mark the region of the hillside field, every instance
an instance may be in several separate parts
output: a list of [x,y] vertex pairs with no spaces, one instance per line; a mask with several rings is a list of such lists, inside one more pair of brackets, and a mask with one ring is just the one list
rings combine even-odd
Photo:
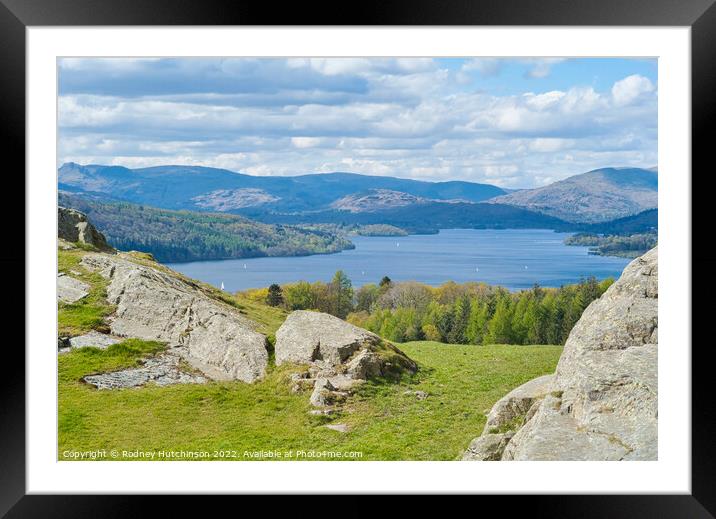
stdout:
[[[158,343],[129,340],[102,351],[95,348],[76,350],[59,356],[59,460],[67,459],[64,451],[118,450],[118,459],[135,459],[121,451],[206,451],[210,459],[254,460],[249,453],[261,450],[332,452],[359,452],[361,460],[453,460],[459,458],[471,440],[482,431],[487,413],[493,404],[513,388],[535,377],[554,371],[562,349],[560,346],[516,346],[502,345],[480,346],[450,345],[432,342],[411,342],[398,346],[420,365],[419,373],[395,383],[367,383],[351,398],[345,412],[337,416],[319,417],[309,415],[309,393],[290,393],[290,367],[271,368],[265,379],[254,384],[238,382],[212,382],[201,385],[180,385],[108,391],[99,391],[79,381],[86,374],[134,365],[138,359],[161,349]],[[321,426],[329,423],[350,425],[349,433],[341,433]],[[425,391],[429,397],[419,401],[411,391]]]

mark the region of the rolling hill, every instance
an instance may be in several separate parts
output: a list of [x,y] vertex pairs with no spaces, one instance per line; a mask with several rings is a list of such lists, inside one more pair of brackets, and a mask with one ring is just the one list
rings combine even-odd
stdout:
[[627,216],[658,207],[658,173],[654,170],[635,168],[603,168],[567,178],[544,187],[519,191],[493,198],[488,202],[517,206],[550,215],[570,222],[593,223],[602,222]]
[[331,204],[344,197],[374,190],[387,190],[415,197],[437,200],[463,200],[469,202],[480,202],[506,193],[500,188],[492,185],[458,181],[440,182],[428,182],[390,177],[364,175],[348,173],[313,174],[289,177],[252,176],[221,169],[191,166],[161,166],[137,169],[131,169],[119,166],[87,165],[66,162],[58,171],[59,188],[66,191],[99,193],[130,202],[164,208],[236,213],[246,208],[258,208],[269,211],[279,206],[281,211],[312,211],[330,208]]
[[60,192],[58,202],[60,206],[76,209],[88,215],[113,247],[124,250],[137,250],[150,253],[160,262],[175,262],[199,260],[227,259],[269,256],[291,256],[330,253],[355,248],[350,241],[333,233],[315,229],[303,229],[291,226],[259,223],[238,215],[166,210],[119,201],[100,200],[87,196]]

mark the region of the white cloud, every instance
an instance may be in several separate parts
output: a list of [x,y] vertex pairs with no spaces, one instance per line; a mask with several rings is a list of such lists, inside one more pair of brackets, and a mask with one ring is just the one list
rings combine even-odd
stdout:
[[292,137],[291,142],[295,148],[312,148],[320,146],[323,141],[323,139],[315,137]]
[[644,95],[654,91],[654,87],[652,83],[648,78],[635,74],[627,77],[614,83],[612,90],[612,94],[614,101],[617,106],[624,106],[632,103]]
[[565,61],[565,58],[530,58],[521,60],[532,67],[526,72],[525,76],[529,78],[536,79],[544,78],[550,75],[553,66],[562,62]]
[[497,58],[474,58],[469,60],[462,66],[461,70],[464,72],[475,71],[484,77],[492,77],[498,75],[501,69],[501,60]]
[[[530,187],[606,165],[652,165],[656,163],[656,87],[646,78],[635,74],[616,82],[609,91],[578,85],[540,92],[537,82],[518,78],[525,65],[538,76],[558,63],[557,59],[521,60],[517,81],[530,89],[485,92],[477,88],[484,78],[510,65],[507,59],[479,58],[450,69],[429,58],[382,59],[354,58],[338,60],[297,58],[288,60],[230,59],[209,63],[200,62],[159,63],[160,71],[141,61],[94,67],[87,60],[69,61],[61,66],[78,82],[93,74],[135,78],[142,66],[158,77],[166,70],[169,85],[214,73],[215,87],[199,82],[192,88],[175,91],[133,91],[126,95],[117,94],[114,81],[104,78],[110,94],[80,85],[59,97],[59,161],[123,164],[132,167],[173,163],[219,167],[259,175],[288,175],[312,172],[348,171],[432,180],[461,179],[494,183],[507,187]],[[245,91],[236,90],[235,83],[246,79],[250,84]],[[461,73],[470,83],[456,82]]]

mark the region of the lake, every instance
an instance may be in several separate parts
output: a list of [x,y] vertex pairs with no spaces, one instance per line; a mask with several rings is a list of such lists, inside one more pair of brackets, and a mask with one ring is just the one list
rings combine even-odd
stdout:
[[377,283],[385,274],[395,281],[413,280],[435,286],[451,280],[459,283],[474,281],[503,286],[512,290],[528,288],[537,283],[543,286],[553,287],[578,282],[580,278],[593,275],[599,279],[619,276],[630,260],[624,258],[589,255],[587,247],[567,246],[562,242],[571,233],[559,233],[549,230],[522,229],[498,230],[451,229],[432,235],[414,235],[398,237],[350,237],[357,248],[334,254],[297,257],[279,257],[176,263],[166,265],[188,276],[220,287],[223,281],[225,290],[232,292],[250,288],[265,287],[273,283],[284,284],[301,280],[310,281],[330,281],[336,270],[344,270],[356,288],[367,283]]

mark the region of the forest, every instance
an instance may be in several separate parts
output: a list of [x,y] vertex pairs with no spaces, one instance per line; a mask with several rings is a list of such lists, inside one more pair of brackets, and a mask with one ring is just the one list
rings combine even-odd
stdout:
[[617,256],[629,258],[635,258],[643,254],[657,245],[658,236],[656,230],[651,232],[639,233],[628,235],[601,235],[589,233],[579,233],[566,238],[564,244],[570,245],[589,246],[591,254],[610,256]]
[[246,291],[242,294],[251,299],[290,310],[309,309],[330,313],[396,342],[426,340],[456,344],[564,344],[570,332],[588,305],[603,294],[613,282],[612,277],[600,282],[591,276],[577,283],[556,288],[545,288],[538,285],[526,290],[511,292],[504,288],[480,283],[459,283],[449,282],[435,288],[418,282],[394,282],[385,276],[378,284],[367,284],[354,291],[350,280],[342,271],[338,271],[330,282],[302,282]]
[[161,209],[124,202],[93,199],[60,192],[58,204],[82,211],[106,237],[111,246],[121,250],[137,250],[150,253],[160,262],[177,262],[269,256],[293,256],[336,252],[355,247],[347,238],[319,229],[302,229],[287,225],[259,223],[237,215],[192,212]]

